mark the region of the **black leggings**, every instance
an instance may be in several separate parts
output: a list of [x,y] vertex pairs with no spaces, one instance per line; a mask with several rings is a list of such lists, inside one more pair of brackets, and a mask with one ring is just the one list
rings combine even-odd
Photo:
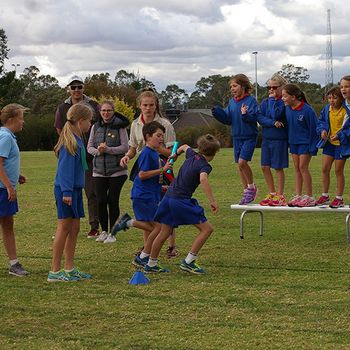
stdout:
[[117,220],[120,214],[119,203],[120,196],[121,190],[127,178],[127,175],[124,175],[116,177],[94,177],[96,196],[97,196],[99,221],[101,226],[102,231],[110,232],[108,229],[108,215],[109,217],[109,224],[111,229]]

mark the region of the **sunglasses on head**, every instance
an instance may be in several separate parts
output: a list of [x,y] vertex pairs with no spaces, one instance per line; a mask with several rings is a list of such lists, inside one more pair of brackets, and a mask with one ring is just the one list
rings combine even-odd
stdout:
[[82,90],[83,89],[83,85],[71,85],[70,88],[72,90]]
[[269,90],[271,89],[275,90],[279,88],[281,86],[267,86],[268,91]]

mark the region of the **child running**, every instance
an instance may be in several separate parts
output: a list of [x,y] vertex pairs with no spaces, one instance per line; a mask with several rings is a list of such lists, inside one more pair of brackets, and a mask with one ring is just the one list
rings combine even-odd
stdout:
[[249,94],[252,90],[252,86],[247,76],[243,74],[237,74],[230,79],[229,84],[232,98],[230,98],[228,106],[224,109],[218,106],[214,107],[212,111],[214,117],[223,124],[231,125],[233,140],[234,155],[235,163],[238,163],[239,174],[243,185],[243,195],[239,203],[241,205],[247,204],[255,200],[257,192],[257,188],[253,180],[253,174],[248,162],[251,161],[256,145],[258,132],[257,121],[258,107],[256,99]]
[[142,150],[139,156],[138,161],[139,171],[134,180],[131,195],[135,220],[132,219],[130,215],[126,213],[113,228],[111,234],[116,235],[119,231],[128,229],[133,227],[150,232],[142,250],[134,259],[132,263],[138,267],[144,267],[148,261],[153,241],[160,231],[160,224],[154,221],[154,217],[160,201],[163,173],[172,167],[168,160],[163,167],[161,165],[158,152],[159,148],[163,146],[164,141],[165,127],[157,121],[153,121],[143,126],[142,131],[146,146]]
[[18,132],[22,130],[24,122],[24,112],[28,109],[18,104],[9,104],[2,108],[0,115],[0,119],[2,126],[0,129],[0,225],[2,229],[4,247],[9,259],[10,268],[9,269],[9,274],[20,277],[28,275],[28,273],[23,267],[19,261],[17,256],[16,247],[14,227],[14,216],[18,211],[18,207],[16,187],[17,183],[22,184],[26,182],[26,178],[20,174],[20,154],[15,135]]
[[[85,147],[82,139],[82,135],[89,131],[93,113],[91,108],[87,104],[79,103],[70,107],[67,113],[67,120],[61,132],[57,143],[54,148],[55,155],[58,157],[58,164],[56,174],[54,190],[58,217],[57,228],[53,244],[53,252],[51,270],[48,274],[47,282],[66,282],[91,279],[91,275],[80,271],[74,264],[74,258],[78,234],[80,229],[80,218],[84,217],[84,213],[82,193],[85,183],[85,172],[88,168],[86,160],[86,156]],[[61,270],[61,261],[64,250],[65,256],[64,270]]]
[[[282,90],[282,98],[286,106],[286,116],[288,124],[288,139],[289,143],[295,170],[295,194],[288,203],[288,206],[295,207],[311,207],[316,205],[316,201],[313,197],[312,192],[312,178],[309,169],[309,165],[312,156],[317,155],[317,149],[316,145],[318,139],[316,131],[317,116],[312,108],[307,102],[305,95],[301,89],[296,84],[285,84]],[[302,190],[303,182],[305,185],[306,195],[302,195]]]
[[194,225],[200,232],[194,240],[190,251],[187,256],[180,264],[180,269],[196,274],[204,274],[205,270],[196,263],[199,251],[205,243],[213,231],[213,227],[204,215],[204,210],[192,196],[197,187],[201,185],[209,201],[211,209],[214,214],[218,212],[218,206],[215,200],[208,180],[208,176],[212,169],[209,163],[213,159],[220,148],[219,142],[211,135],[208,134],[199,138],[197,143],[198,147],[198,154],[187,145],[181,145],[177,151],[177,154],[186,153],[186,159],[179,171],[178,175],[169,187],[163,199],[160,204],[154,219],[157,222],[161,223],[161,231],[152,244],[151,254],[147,264],[144,268],[145,273],[152,273],[169,272],[169,270],[162,268],[158,263],[158,257],[161,249],[164,243],[171,233],[174,227],[181,225]]
[[[344,168],[346,160],[348,156],[343,154],[349,154],[350,148],[350,140],[348,139],[350,123],[346,123],[349,118],[346,108],[343,105],[344,99],[339,86],[333,86],[327,93],[328,104],[322,109],[317,125],[317,132],[321,139],[320,144],[324,144],[322,163],[322,189],[323,193],[317,201],[317,205],[324,205],[329,204],[330,208],[338,208],[344,206],[343,194],[345,185]],[[330,198],[328,192],[330,184],[330,172],[333,162],[335,163],[336,185],[336,196],[330,204]]]
[[[260,112],[258,116],[258,121],[262,128],[261,162],[261,166],[269,192],[267,195],[259,204],[263,206],[286,206],[286,198],[284,192],[285,179],[284,168],[288,168],[289,164],[288,149],[288,136],[286,119],[285,114],[285,107],[282,98],[282,86],[288,82],[281,76],[275,73],[268,82],[268,87],[269,96],[260,103]],[[276,192],[274,180],[271,170],[271,168],[275,169],[278,183],[277,187],[278,191]]]

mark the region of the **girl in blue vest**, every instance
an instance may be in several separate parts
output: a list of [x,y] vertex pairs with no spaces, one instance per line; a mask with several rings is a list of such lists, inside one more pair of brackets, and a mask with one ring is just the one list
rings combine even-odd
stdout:
[[[343,194],[345,185],[344,168],[350,146],[349,140],[347,136],[349,132],[349,123],[347,123],[349,116],[347,112],[347,108],[343,106],[344,100],[339,86],[333,86],[327,93],[328,104],[322,109],[317,125],[317,132],[320,137],[319,146],[323,146],[322,171],[322,175],[323,179],[322,186],[323,193],[317,201],[317,205],[324,205],[329,204],[330,208],[338,208],[344,206]],[[330,182],[330,171],[334,161],[335,164],[336,184],[336,196],[330,204],[330,198],[328,193]]]
[[[288,203],[288,206],[306,207],[315,206],[317,201],[313,198],[312,189],[312,179],[309,168],[311,157],[317,154],[317,148],[316,146],[318,139],[316,131],[317,116],[312,108],[307,102],[305,95],[301,89],[296,84],[285,84],[282,90],[282,98],[286,106],[286,115],[288,126],[288,139],[289,143],[295,170],[295,194]],[[302,196],[302,189],[304,183],[306,194]]]
[[258,132],[257,121],[258,107],[256,99],[249,94],[252,90],[252,86],[247,76],[243,74],[237,74],[230,79],[229,84],[232,98],[230,98],[228,106],[224,109],[218,106],[214,107],[212,111],[214,117],[223,124],[231,125],[233,139],[234,155],[235,163],[237,163],[241,180],[243,187],[243,195],[239,203],[242,205],[247,204],[255,200],[257,192],[257,188],[253,180],[253,174],[248,162],[251,161],[256,145]]
[[[82,272],[74,266],[74,258],[77,238],[80,228],[80,218],[84,216],[82,190],[85,184],[85,172],[88,168],[86,160],[86,156],[85,147],[81,136],[89,130],[93,113],[91,107],[85,104],[78,103],[69,108],[67,115],[67,121],[64,126],[54,149],[55,154],[58,158],[58,164],[56,174],[54,190],[58,217],[57,228],[53,244],[53,254],[51,268],[47,280],[49,282],[64,282],[75,281],[83,279],[90,279],[91,275]],[[61,270],[61,260],[64,251],[65,257],[64,270]]]

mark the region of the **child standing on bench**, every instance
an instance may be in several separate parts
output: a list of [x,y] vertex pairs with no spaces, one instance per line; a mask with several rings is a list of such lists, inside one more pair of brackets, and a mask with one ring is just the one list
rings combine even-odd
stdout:
[[247,76],[243,74],[237,74],[230,79],[229,84],[232,96],[227,107],[223,109],[217,106],[212,109],[213,116],[222,123],[227,125],[231,125],[233,139],[235,163],[237,163],[241,180],[243,187],[243,195],[239,203],[241,205],[247,204],[255,200],[257,192],[257,188],[253,180],[253,174],[248,162],[251,161],[256,145],[258,130],[257,124],[258,106],[256,99],[249,94],[252,90],[252,86]]

